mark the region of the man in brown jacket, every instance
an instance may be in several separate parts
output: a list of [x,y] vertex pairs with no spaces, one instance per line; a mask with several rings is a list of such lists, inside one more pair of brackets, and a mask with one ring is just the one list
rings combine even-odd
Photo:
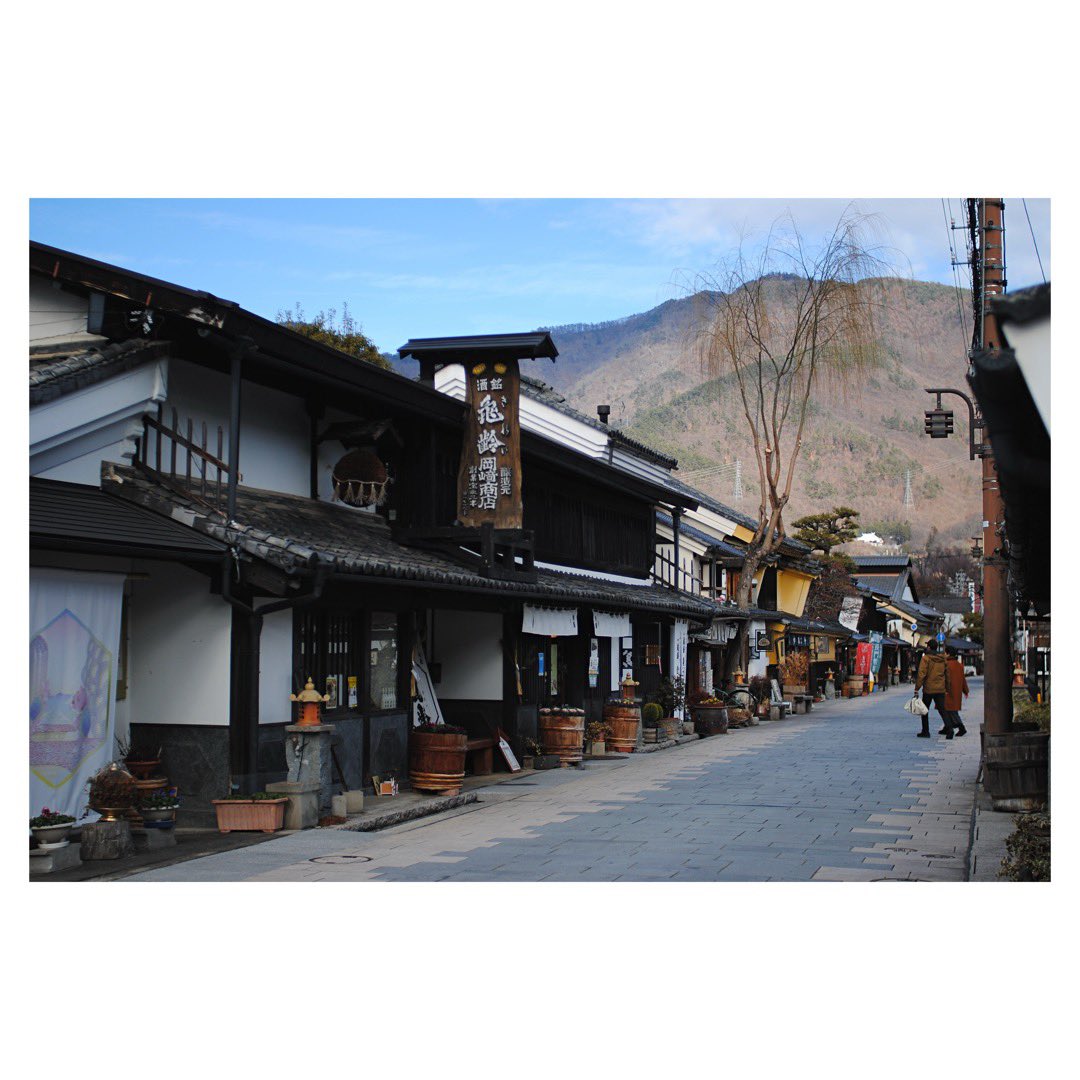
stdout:
[[[920,661],[915,684],[915,692],[923,690],[922,701],[928,707],[933,703],[943,720],[946,739],[953,739],[953,724],[945,703],[950,687],[950,680],[945,658],[940,652],[938,642],[932,639],[926,646],[926,651]],[[916,736],[930,738],[928,714],[922,717],[922,729]]]
[[[957,650],[951,646],[946,648],[946,671],[948,686],[945,697],[945,707],[955,728],[957,737],[967,733],[960,714],[963,703],[962,698],[970,694],[963,667],[963,663],[959,660]],[[938,734],[947,734],[944,727]]]

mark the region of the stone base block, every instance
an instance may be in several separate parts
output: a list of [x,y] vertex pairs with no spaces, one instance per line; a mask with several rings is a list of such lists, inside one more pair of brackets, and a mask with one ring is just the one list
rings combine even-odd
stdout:
[[265,784],[266,791],[286,796],[289,800],[286,806],[283,826],[285,830],[299,830],[315,827],[318,823],[321,784],[317,781],[282,781]]
[[346,817],[348,812],[347,809],[347,800],[344,794],[339,795],[333,795],[331,798],[331,814],[336,817]]
[[136,852],[129,821],[124,819],[110,822],[102,821],[83,826],[80,853],[82,861],[91,861],[114,860],[127,857]]
[[346,806],[347,814],[355,814],[362,813],[364,808],[364,792],[360,790],[350,790],[345,792]]
[[175,828],[171,829],[135,829],[132,834],[136,849],[140,852],[159,850],[176,846],[177,842]]
[[64,847],[48,851],[37,849],[30,850],[30,875],[46,874],[69,869],[81,865],[80,849],[78,845],[70,842]]

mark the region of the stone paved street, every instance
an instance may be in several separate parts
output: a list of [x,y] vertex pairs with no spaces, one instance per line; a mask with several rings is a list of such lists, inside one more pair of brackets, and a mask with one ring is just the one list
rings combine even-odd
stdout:
[[964,881],[967,875],[978,767],[982,680],[974,680],[965,711],[969,735],[949,742],[935,734],[941,723],[932,712],[930,741],[914,738],[919,722],[901,709],[911,688],[898,687],[871,698],[819,704],[810,715],[762,724],[657,753],[588,764],[585,769],[535,773],[480,789],[480,803],[373,834],[327,829],[290,834],[268,842],[135,875],[126,880],[159,881],[737,881]]

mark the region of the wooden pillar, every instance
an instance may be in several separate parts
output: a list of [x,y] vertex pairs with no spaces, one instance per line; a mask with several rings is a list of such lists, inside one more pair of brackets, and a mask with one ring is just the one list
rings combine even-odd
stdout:
[[233,782],[239,784],[241,792],[249,793],[260,787],[258,760],[259,716],[259,677],[262,616],[249,613],[233,606],[231,630],[229,741],[230,755],[230,771]]

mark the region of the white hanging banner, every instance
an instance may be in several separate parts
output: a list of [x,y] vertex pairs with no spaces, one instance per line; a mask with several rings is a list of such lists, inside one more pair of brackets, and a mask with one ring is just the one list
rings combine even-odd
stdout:
[[578,609],[545,608],[524,604],[523,609],[522,632],[544,636],[576,636],[578,632]]
[[632,637],[632,630],[629,613],[613,613],[593,612],[594,633],[598,637],[606,637],[610,639],[610,652],[611,656],[610,671],[610,689],[614,691],[620,689],[620,639]]
[[39,815],[44,807],[79,818],[87,804],[86,782],[91,775],[114,758],[115,695],[124,575],[32,568],[30,575],[29,719],[30,816]]
[[[688,620],[677,619],[671,629],[670,635],[671,675],[672,680],[682,679],[685,686],[687,672],[688,636]],[[675,710],[676,716],[682,719],[684,711],[680,708]]]
[[428,669],[422,644],[417,640],[413,653],[412,672],[416,690],[416,698],[413,709],[413,727],[427,721],[442,725],[445,721]]

